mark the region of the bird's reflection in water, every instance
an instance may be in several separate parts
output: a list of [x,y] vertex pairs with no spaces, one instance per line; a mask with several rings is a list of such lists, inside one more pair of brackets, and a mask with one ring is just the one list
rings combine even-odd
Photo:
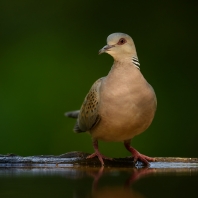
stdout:
[[146,197],[141,194],[133,190],[128,188],[126,189],[127,188],[116,187],[112,187],[110,188],[104,188],[97,191],[93,192],[91,197],[96,198],[144,198]]
[[[149,174],[150,173],[152,173],[156,170],[152,169],[146,169],[148,168],[142,169],[130,169],[131,173],[131,175],[120,185],[112,186],[112,184],[107,185],[103,186],[104,187],[99,186],[100,180],[104,175],[105,177],[108,173],[112,173],[117,171],[115,170],[107,169],[103,167],[101,168],[100,168],[98,172],[94,171],[89,171],[89,173],[88,174],[94,178],[92,185],[92,191],[90,195],[87,197],[94,198],[111,198],[109,197],[116,198],[145,198],[145,196],[138,192],[132,189],[132,184],[136,182],[139,179]],[[126,171],[129,172],[129,171],[130,170]]]

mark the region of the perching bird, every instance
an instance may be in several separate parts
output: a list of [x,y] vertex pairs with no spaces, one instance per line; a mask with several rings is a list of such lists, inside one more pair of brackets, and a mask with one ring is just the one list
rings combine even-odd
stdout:
[[93,84],[84,101],[79,111],[66,112],[66,116],[76,118],[77,120],[74,131],[78,133],[85,132],[89,132],[93,140],[93,145],[95,152],[86,158],[98,157],[102,165],[104,165],[103,159],[109,159],[101,154],[98,148],[98,140],[123,142],[127,150],[132,153],[135,161],[139,160],[148,165],[148,161],[155,161],[155,159],[141,154],[130,145],[131,139],[135,136],[145,131],[151,123],[154,117],[157,105],[156,95],[152,87],[145,79],[140,71],[140,66],[134,43],[132,39],[129,35],[122,33],[113,33],[107,37],[107,45],[102,48],[99,52],[99,54],[103,53],[107,53],[115,59],[113,65],[107,76],[99,79]]

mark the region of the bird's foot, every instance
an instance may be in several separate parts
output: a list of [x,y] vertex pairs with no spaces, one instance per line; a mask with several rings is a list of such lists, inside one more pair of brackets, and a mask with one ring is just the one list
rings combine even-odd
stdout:
[[147,166],[149,166],[149,162],[153,162],[156,161],[155,158],[152,158],[147,156],[140,153],[136,150],[134,151],[137,151],[132,153],[134,158],[134,162],[137,162],[138,160],[142,162]]
[[92,154],[86,157],[88,159],[93,158],[97,156],[100,161],[102,166],[104,166],[104,162],[103,159],[113,160],[111,159],[113,158],[109,158],[101,154],[98,148],[98,143],[97,139],[93,139],[93,145],[95,152]]
[[98,157],[98,158],[100,161],[102,166],[104,166],[104,162],[103,159],[112,160],[112,158],[107,157],[103,155],[99,152],[94,152],[94,153],[86,157],[86,159],[95,158],[93,157]]
[[149,157],[138,152],[137,150],[130,146],[130,142],[129,141],[125,141],[124,144],[127,150],[132,153],[132,154],[134,158],[134,162],[137,162],[138,160],[142,162],[147,166],[149,166],[149,162],[153,162],[157,160],[154,158]]

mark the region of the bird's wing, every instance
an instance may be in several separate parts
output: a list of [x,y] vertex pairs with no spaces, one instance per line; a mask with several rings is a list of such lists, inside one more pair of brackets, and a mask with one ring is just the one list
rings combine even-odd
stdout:
[[81,107],[80,112],[78,116],[77,122],[74,128],[74,131],[77,132],[84,132],[88,131],[92,128],[100,121],[100,117],[98,113],[98,110],[100,98],[100,89],[101,83],[104,78],[101,78],[97,80],[93,85],[85,98],[85,99]]

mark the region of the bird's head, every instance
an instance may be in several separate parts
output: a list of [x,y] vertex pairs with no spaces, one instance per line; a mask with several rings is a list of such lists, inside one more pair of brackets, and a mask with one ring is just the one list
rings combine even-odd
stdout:
[[105,45],[100,51],[99,49],[99,54],[106,53],[110,54],[116,61],[121,61],[121,60],[130,58],[131,59],[133,57],[137,57],[135,46],[133,41],[131,37],[128,35],[124,33],[112,33],[114,34],[110,34],[107,38],[107,45]]

